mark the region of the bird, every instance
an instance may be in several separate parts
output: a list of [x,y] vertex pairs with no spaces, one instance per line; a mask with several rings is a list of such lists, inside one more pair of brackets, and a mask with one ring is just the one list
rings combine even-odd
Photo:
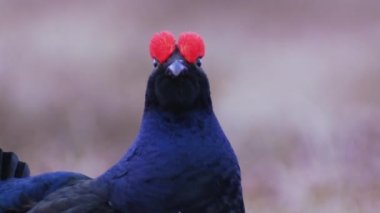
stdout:
[[120,160],[95,179],[79,173],[69,172],[54,172],[18,178],[7,178],[0,181],[0,212],[94,212],[157,213],[164,212],[183,213],[202,212],[241,213],[245,212],[241,181],[241,174],[238,159],[213,110],[208,78],[202,67],[202,60],[205,54],[205,46],[203,38],[196,32],[185,32],[180,34],[177,41],[170,31],[162,31],[154,34],[150,41],[149,50],[153,63],[153,69],[147,81],[144,109],[139,131],[129,148]]

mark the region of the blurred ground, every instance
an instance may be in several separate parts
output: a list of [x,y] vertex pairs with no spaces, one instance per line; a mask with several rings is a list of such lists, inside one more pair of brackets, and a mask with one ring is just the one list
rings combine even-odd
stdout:
[[15,1],[0,0],[0,148],[17,152],[21,158],[29,163],[34,174],[48,171],[71,170],[94,176],[98,175],[120,158],[137,132],[142,111],[146,81],[151,69],[151,60],[148,54],[148,41],[155,31],[170,30],[177,34],[189,30],[198,32],[205,38],[207,50],[203,65],[210,78],[215,110],[239,157],[242,169],[247,212],[282,212],[286,213],[311,212],[377,212],[380,207],[380,75],[380,1],[355,0],[308,1],[304,0],[220,1],[46,1],[25,0]]

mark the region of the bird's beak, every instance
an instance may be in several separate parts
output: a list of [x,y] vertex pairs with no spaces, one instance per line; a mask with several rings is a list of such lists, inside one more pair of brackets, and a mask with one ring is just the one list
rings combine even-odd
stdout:
[[167,69],[167,70],[169,74],[174,76],[175,77],[176,77],[182,73],[183,72],[187,70],[187,67],[183,64],[183,60],[176,60],[170,64]]

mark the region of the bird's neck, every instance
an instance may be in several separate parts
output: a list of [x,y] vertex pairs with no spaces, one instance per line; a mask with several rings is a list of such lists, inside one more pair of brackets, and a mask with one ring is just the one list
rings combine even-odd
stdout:
[[168,153],[179,153],[185,150],[188,151],[192,150],[197,153],[199,148],[206,149],[210,148],[214,141],[217,141],[221,143],[225,143],[224,141],[225,135],[216,117],[212,111],[200,111],[190,111],[178,114],[170,112],[150,111],[143,112],[144,113],[139,132],[132,146],[144,147],[145,150],[151,149],[156,151],[165,152],[169,149]]
[[201,126],[210,126],[210,122],[214,123],[217,122],[214,114],[212,109],[195,110],[187,111],[167,111],[159,109],[150,109],[144,111],[140,129],[139,134],[143,134],[147,133],[152,134],[152,132],[157,132],[164,131],[162,132],[173,131],[183,129],[190,129],[200,130]]

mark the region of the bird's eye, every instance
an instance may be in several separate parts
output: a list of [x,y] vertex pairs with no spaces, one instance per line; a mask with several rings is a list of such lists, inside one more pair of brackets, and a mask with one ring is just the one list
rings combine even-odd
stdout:
[[154,58],[152,63],[154,68],[156,68],[158,65],[158,61],[155,59]]
[[200,67],[202,65],[201,58],[198,58],[196,61],[196,65]]

